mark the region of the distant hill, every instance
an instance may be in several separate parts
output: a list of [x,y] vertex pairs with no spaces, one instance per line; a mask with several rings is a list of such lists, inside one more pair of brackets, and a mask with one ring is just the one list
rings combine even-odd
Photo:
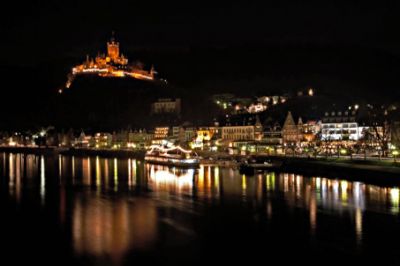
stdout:
[[3,102],[0,109],[3,115],[0,121],[0,129],[17,128],[30,128],[40,125],[54,125],[62,127],[102,127],[106,128],[123,127],[144,127],[163,122],[149,116],[151,102],[160,97],[182,97],[182,115],[177,123],[181,121],[188,121],[198,124],[209,123],[218,112],[210,99],[212,94],[227,93],[248,97],[289,93],[295,94],[297,90],[311,85],[319,98],[312,100],[317,102],[298,109],[306,114],[312,106],[322,109],[330,104],[342,105],[348,102],[386,102],[400,99],[400,66],[400,59],[396,56],[377,49],[346,46],[310,45],[284,46],[265,44],[254,46],[184,47],[176,49],[126,49],[136,57],[153,63],[161,76],[169,81],[169,85],[165,87],[142,81],[92,78],[88,77],[76,80],[71,89],[58,96],[57,89],[65,84],[67,74],[73,64],[82,60],[82,55],[69,55],[65,58],[60,57],[50,62],[41,62],[33,66],[11,66],[5,65],[0,67],[1,91]]

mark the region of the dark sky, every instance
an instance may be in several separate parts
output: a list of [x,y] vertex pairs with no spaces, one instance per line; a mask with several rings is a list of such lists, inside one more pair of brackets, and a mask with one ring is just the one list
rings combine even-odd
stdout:
[[[208,96],[217,93],[228,92],[247,97],[295,92],[300,88],[311,86],[315,88],[318,94],[324,94],[331,102],[363,98],[375,100],[386,99],[392,101],[400,98],[400,30],[399,1],[376,1],[372,4],[365,1],[275,1],[261,5],[244,1],[239,4],[198,1],[187,1],[183,4],[175,4],[170,1],[159,3],[152,1],[80,1],[74,0],[42,1],[34,0],[27,3],[9,0],[2,8],[0,33],[2,37],[0,59],[1,95],[9,100],[0,106],[4,119],[0,123],[14,127],[53,123],[62,120],[54,111],[60,106],[56,100],[58,88],[65,84],[66,76],[72,65],[82,62],[87,54],[94,56],[100,51],[105,51],[105,44],[114,30],[124,52],[131,60],[139,59],[145,62],[148,68],[152,63],[163,77],[170,81],[180,93],[197,101],[201,94],[206,102]],[[71,105],[71,115],[80,115],[80,102]],[[68,112],[61,108],[58,112],[70,116]],[[197,111],[193,108],[193,112],[203,111],[201,105]]]
[[186,4],[173,4],[170,0],[160,4],[150,1],[109,1],[105,3],[97,1],[43,1],[31,1],[25,5],[16,0],[2,13],[1,20],[2,49],[1,62],[12,64],[36,64],[58,58],[81,56],[89,51],[95,54],[114,29],[127,49],[180,49],[190,47],[202,47],[206,46],[229,47],[240,45],[258,45],[262,44],[273,45],[302,45],[306,44],[327,45],[352,45],[380,49],[398,55],[400,50],[398,5],[394,2],[376,1],[370,4],[365,1],[316,1],[304,3],[306,1],[274,1],[275,3],[261,5],[243,2],[239,4],[222,4],[197,1],[186,1]]

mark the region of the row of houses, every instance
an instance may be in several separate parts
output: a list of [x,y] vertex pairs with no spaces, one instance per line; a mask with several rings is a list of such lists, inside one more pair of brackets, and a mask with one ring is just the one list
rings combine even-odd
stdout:
[[354,143],[364,138],[370,127],[358,119],[356,110],[326,112],[322,118],[304,121],[301,117],[294,118],[291,112],[287,113],[285,119],[279,120],[266,119],[262,124],[258,116],[248,118],[239,123],[228,121],[222,125],[196,127],[188,125],[166,126],[160,126],[150,130],[123,130],[111,133],[105,132],[99,132],[92,134],[88,134],[82,131],[76,135],[74,132],[58,133],[53,129],[45,130],[31,136],[16,134],[1,138],[1,144],[16,145],[40,145],[70,147],[101,148],[111,148],[120,149],[124,148],[143,149],[153,144],[161,144],[166,141],[192,148],[199,149],[222,150],[233,149],[240,150],[245,147],[256,151],[260,149],[277,149],[289,146],[304,146],[321,142],[327,142]]

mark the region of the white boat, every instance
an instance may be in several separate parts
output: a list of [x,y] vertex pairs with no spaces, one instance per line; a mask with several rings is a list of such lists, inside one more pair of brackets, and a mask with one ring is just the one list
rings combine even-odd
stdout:
[[152,145],[145,155],[145,161],[150,163],[164,165],[168,165],[182,167],[195,168],[199,167],[200,159],[198,155],[194,151],[190,150],[186,150],[179,146],[174,146],[168,147],[160,145]]

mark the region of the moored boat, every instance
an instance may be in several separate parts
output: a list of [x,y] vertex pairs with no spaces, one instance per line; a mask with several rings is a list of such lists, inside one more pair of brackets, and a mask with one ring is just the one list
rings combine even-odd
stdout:
[[254,174],[255,171],[263,171],[278,168],[282,165],[282,162],[278,161],[266,160],[258,161],[254,159],[244,161],[239,165],[239,169],[241,173],[250,174]]
[[198,155],[194,151],[190,150],[186,150],[179,146],[173,146],[169,147],[158,145],[152,145],[149,151],[146,152],[145,159],[146,162],[163,165],[167,165],[181,167],[194,168],[198,168],[200,163],[200,159]]

